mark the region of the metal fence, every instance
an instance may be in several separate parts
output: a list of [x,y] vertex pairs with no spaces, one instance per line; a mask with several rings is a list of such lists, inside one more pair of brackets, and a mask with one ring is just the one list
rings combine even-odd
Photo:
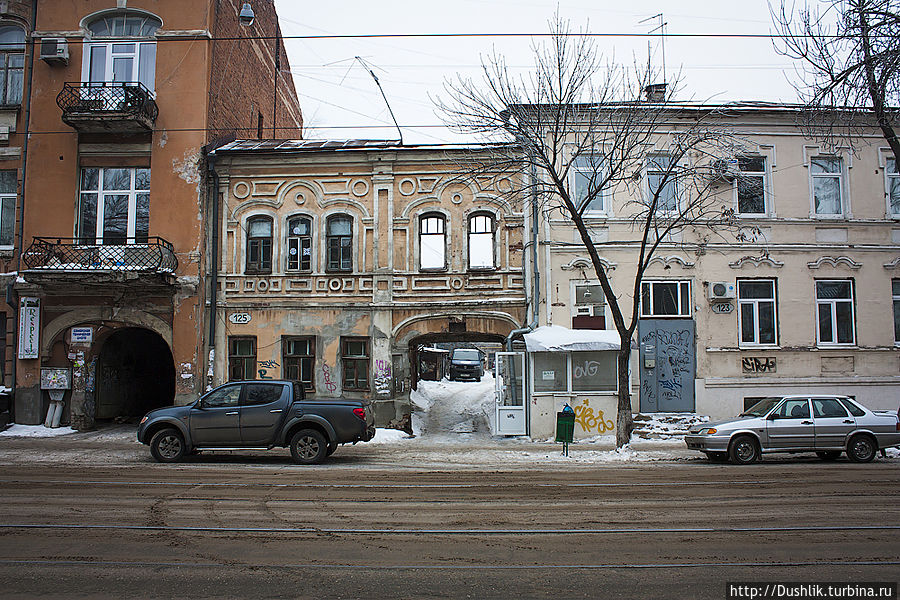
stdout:
[[89,114],[126,113],[147,118],[154,122],[158,115],[158,107],[149,89],[139,82],[66,82],[57,97],[57,104],[65,114]]
[[166,272],[174,272],[178,264],[173,245],[160,237],[141,238],[124,238],[117,244],[96,244],[95,239],[34,237],[31,245],[23,254],[22,259],[27,267],[34,270]]

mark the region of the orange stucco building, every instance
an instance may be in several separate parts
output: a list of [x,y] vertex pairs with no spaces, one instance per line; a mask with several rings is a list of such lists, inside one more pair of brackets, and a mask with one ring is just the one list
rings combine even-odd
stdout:
[[76,3],[57,0],[40,0],[16,4],[22,15],[0,15],[0,36],[7,21],[35,43],[22,43],[23,89],[8,147],[0,149],[0,169],[16,172],[14,241],[7,253],[7,331],[20,334],[8,336],[5,385],[14,389],[14,421],[31,425],[43,421],[50,401],[46,368],[69,375],[65,418],[76,428],[90,428],[95,420],[134,417],[155,406],[189,402],[204,389],[207,366],[206,333],[209,318],[205,273],[208,167],[207,154],[216,146],[235,138],[301,137],[302,119],[272,0],[253,0],[254,21],[248,24],[238,18],[243,3],[236,0],[88,0]]

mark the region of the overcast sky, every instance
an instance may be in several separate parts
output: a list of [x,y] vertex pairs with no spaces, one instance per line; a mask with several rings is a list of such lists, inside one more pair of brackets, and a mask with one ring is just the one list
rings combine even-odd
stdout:
[[763,0],[736,2],[635,0],[620,2],[589,0],[563,0],[556,2],[537,0],[454,0],[450,1],[352,0],[309,1],[275,0],[285,42],[310,139],[398,138],[386,106],[370,74],[353,58],[359,56],[371,64],[403,129],[405,143],[437,143],[467,141],[443,129],[430,97],[443,94],[443,82],[460,74],[475,76],[483,56],[495,50],[504,55],[513,68],[529,69],[533,64],[532,39],[499,37],[355,39],[292,39],[288,36],[424,33],[545,33],[558,5],[561,16],[571,21],[574,29],[586,27],[594,33],[631,35],[597,38],[597,47],[604,56],[620,62],[646,61],[650,51],[654,67],[662,67],[662,45],[659,37],[640,37],[659,25],[659,18],[639,22],[663,12],[669,35],[664,42],[666,69],[670,76],[680,70],[683,88],[678,99],[719,103],[738,100],[795,101],[795,93],[788,80],[794,68],[789,60],[776,54],[769,39],[692,37],[677,37],[686,34],[770,34],[772,29],[768,4]]

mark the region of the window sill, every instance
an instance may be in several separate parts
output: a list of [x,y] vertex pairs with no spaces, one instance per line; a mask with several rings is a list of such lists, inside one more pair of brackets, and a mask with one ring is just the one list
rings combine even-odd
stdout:
[[420,268],[418,273],[435,274],[448,273],[448,267],[442,267],[440,268]]
[[261,276],[265,275],[268,276],[272,275],[272,271],[253,271],[245,270],[244,275],[247,276]]
[[497,272],[499,269],[496,267],[491,267],[487,268],[470,268],[466,271],[471,274],[487,274]]
[[744,351],[769,351],[780,350],[782,349],[780,345],[752,345],[746,344],[744,345],[739,345],[737,350]]
[[814,347],[818,350],[849,350],[858,349],[857,344],[825,344],[819,343]]

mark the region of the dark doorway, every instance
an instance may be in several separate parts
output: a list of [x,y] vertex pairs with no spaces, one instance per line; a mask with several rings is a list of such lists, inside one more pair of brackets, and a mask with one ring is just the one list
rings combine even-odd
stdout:
[[485,368],[489,371],[493,368],[493,350],[504,349],[505,337],[496,334],[484,333],[463,330],[459,332],[444,332],[425,334],[410,340],[409,344],[410,378],[412,389],[418,389],[417,383],[419,379],[440,379],[437,375],[431,374],[432,369],[440,368],[431,363],[436,360],[435,353],[429,349],[443,350],[449,355],[450,350],[455,347],[478,347],[483,349],[488,363]]
[[167,343],[156,333],[142,328],[125,328],[112,333],[105,341],[100,353],[97,368],[97,392],[96,419],[130,418],[139,417],[152,409],[173,404],[175,391],[175,371],[173,358]]

